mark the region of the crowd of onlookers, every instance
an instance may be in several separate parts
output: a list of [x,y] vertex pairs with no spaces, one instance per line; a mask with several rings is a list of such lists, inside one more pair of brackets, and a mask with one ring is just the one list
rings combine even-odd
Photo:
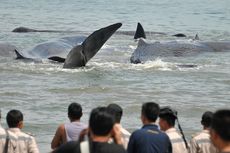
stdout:
[[[60,125],[57,129],[51,143],[52,152],[55,153],[132,153],[230,153],[230,109],[226,109],[218,110],[214,113],[210,111],[204,112],[201,118],[201,123],[203,127],[202,131],[193,136],[190,142],[187,141],[179,122],[177,111],[170,107],[161,107],[157,104],[153,102],[147,102],[142,105],[141,114],[141,119],[143,126],[132,133],[123,128],[120,122],[123,114],[122,108],[116,104],[110,104],[105,107],[96,107],[91,112],[88,125],[81,122],[80,120],[82,116],[82,108],[80,104],[76,103],[71,103],[68,107],[68,117],[70,122]],[[21,131],[23,127],[23,114],[18,110],[11,110],[7,113],[6,118],[8,127],[6,130],[0,126],[0,153],[38,153],[39,151],[34,137]],[[176,127],[176,122],[178,126]]]

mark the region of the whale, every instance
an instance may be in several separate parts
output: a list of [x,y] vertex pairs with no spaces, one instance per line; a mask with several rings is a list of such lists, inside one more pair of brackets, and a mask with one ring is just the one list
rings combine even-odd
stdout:
[[201,41],[198,36],[198,35],[193,39],[166,41],[160,41],[148,42],[146,39],[146,35],[144,32],[142,25],[139,22],[136,30],[137,36],[135,34],[134,38],[138,40],[138,43],[136,48],[132,54],[130,58],[130,62],[135,64],[142,63],[153,60],[160,57],[179,57],[194,56],[204,52],[215,52],[230,51],[230,41]]
[[71,69],[86,66],[87,62],[93,57],[96,55],[96,54],[105,43],[122,25],[121,23],[117,23],[113,24],[95,31],[87,37],[81,36],[64,37],[55,41],[51,41],[42,43],[35,46],[30,49],[25,50],[21,51],[15,49],[15,52],[17,56],[16,59],[33,60],[40,61],[38,60],[48,59],[57,62],[64,63],[62,68],[67,68]]
[[16,46],[11,44],[12,43],[4,42],[0,42],[0,57],[12,57],[16,58],[15,51],[16,49],[17,51],[17,47]]

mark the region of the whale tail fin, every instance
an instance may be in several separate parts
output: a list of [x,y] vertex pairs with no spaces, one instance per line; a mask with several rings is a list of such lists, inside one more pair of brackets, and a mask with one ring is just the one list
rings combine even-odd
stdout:
[[108,39],[123,25],[121,23],[117,23],[100,29],[94,32],[86,38],[84,42],[79,46],[75,46],[68,54],[63,67],[66,68],[73,68],[85,66],[88,61],[94,56],[96,55],[96,54]]
[[139,22],[137,25],[136,31],[134,37],[134,39],[142,38],[146,39],[146,35],[144,30],[141,24]]

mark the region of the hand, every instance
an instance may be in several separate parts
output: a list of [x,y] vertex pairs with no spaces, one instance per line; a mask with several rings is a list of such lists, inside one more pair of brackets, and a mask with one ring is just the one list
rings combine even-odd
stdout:
[[121,130],[121,128],[119,124],[114,124],[112,131],[112,137],[114,138],[114,142],[117,144],[123,145],[124,141],[122,137]]

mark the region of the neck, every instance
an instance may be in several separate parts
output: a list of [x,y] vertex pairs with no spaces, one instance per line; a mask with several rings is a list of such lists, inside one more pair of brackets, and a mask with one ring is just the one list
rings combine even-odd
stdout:
[[70,122],[80,122],[80,119],[70,119]]
[[99,136],[92,134],[91,139],[92,137],[92,141],[97,142],[108,142],[110,138],[110,135],[104,136]]
[[222,148],[221,151],[224,152],[230,152],[230,142],[226,142],[228,143],[224,143],[221,148]]

